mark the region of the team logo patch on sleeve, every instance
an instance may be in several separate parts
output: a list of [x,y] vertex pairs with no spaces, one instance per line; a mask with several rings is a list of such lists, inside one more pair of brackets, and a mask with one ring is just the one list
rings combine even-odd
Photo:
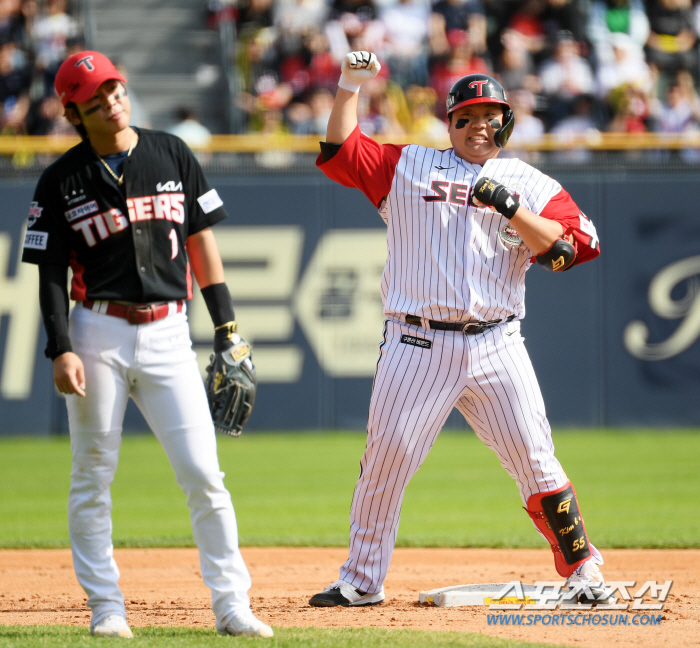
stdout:
[[216,190],[213,189],[197,198],[197,200],[205,214],[207,214],[224,205],[223,202],[220,198]]
[[410,335],[404,334],[401,338],[401,343],[410,345],[415,346],[421,348],[430,349],[432,346],[432,342],[428,340],[420,338]]
[[24,247],[26,249],[30,249],[47,250],[48,232],[38,232],[27,232],[25,236]]
[[30,207],[28,217],[28,222],[27,226],[30,228],[35,224],[40,217],[42,212],[43,208],[39,206],[39,203],[35,201],[30,202]]

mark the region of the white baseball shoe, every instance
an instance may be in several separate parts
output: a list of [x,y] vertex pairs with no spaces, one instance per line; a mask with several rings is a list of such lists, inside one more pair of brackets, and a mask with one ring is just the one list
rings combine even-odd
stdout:
[[217,631],[221,634],[240,635],[252,637],[270,638],[275,635],[271,627],[265,624],[256,618],[250,610],[245,612],[241,612],[232,617],[225,627],[217,627]]
[[330,585],[321,592],[315,595],[310,599],[309,604],[316,607],[355,606],[363,606],[376,605],[382,603],[385,598],[383,587],[378,593],[369,594],[358,589],[349,583],[341,580]]
[[133,638],[133,634],[124,617],[119,615],[114,614],[108,616],[91,628],[91,635],[98,637],[106,637]]
[[599,605],[615,604],[617,600],[613,595],[613,591],[605,585],[604,579],[597,564],[590,559],[578,567],[574,573],[567,578],[566,584],[570,590],[575,590],[578,603]]

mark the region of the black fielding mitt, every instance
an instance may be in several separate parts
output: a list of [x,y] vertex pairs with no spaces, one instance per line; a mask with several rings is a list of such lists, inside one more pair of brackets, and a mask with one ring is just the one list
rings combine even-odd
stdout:
[[242,338],[229,349],[217,351],[210,356],[210,363],[207,367],[206,391],[215,431],[235,437],[239,436],[252,411],[256,395],[257,381],[254,366],[252,362],[250,346]]

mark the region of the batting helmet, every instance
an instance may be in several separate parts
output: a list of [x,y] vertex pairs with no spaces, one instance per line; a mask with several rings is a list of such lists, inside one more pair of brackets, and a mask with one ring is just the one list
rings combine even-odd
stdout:
[[473,74],[464,77],[454,84],[447,95],[446,105],[448,114],[465,105],[480,103],[496,103],[503,106],[503,123],[494,136],[495,142],[500,148],[504,148],[512,133],[514,122],[514,114],[507,101],[506,92],[499,82],[486,74]]

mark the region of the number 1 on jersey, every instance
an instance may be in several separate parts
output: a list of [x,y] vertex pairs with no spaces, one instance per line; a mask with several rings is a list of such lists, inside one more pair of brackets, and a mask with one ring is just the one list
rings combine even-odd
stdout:
[[172,228],[169,235],[171,242],[171,259],[175,259],[178,253],[179,248],[178,247],[178,241],[176,231]]

